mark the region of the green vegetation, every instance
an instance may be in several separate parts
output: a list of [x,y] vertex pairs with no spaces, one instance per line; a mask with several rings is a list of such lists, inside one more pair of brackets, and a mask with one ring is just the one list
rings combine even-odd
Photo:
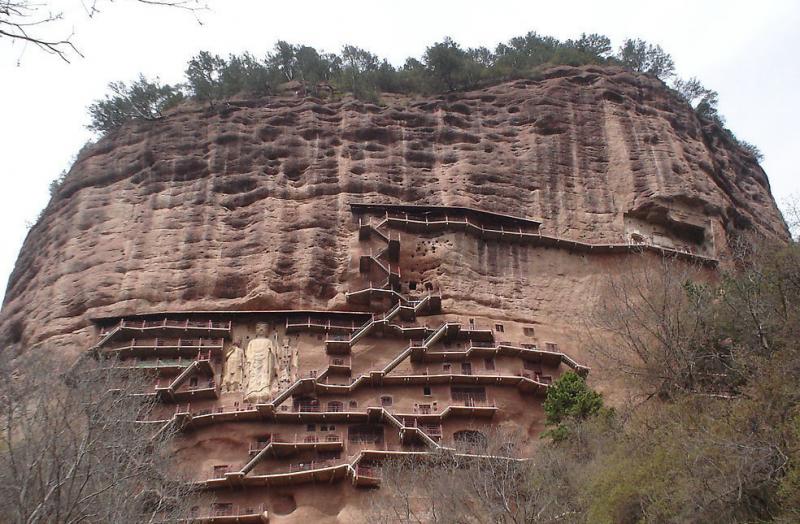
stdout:
[[729,129],[725,127],[725,118],[719,113],[718,106],[718,92],[704,87],[697,78],[693,77],[688,80],[684,80],[679,78],[674,81],[672,86],[695,110],[698,115],[702,118],[717,123],[724,133],[742,149],[752,156],[756,161],[761,162],[763,159],[763,155],[757,146],[737,138]]
[[569,435],[569,427],[565,422],[583,421],[600,413],[604,410],[602,396],[588,387],[584,379],[577,374],[570,371],[561,376],[551,386],[548,391],[547,397],[543,405],[546,416],[546,424],[557,427],[546,432],[544,436],[549,437],[556,441],[565,440]]
[[187,63],[184,83],[172,86],[149,81],[143,76],[129,85],[119,82],[109,84],[111,94],[90,106],[91,129],[104,134],[131,120],[159,118],[164,110],[187,98],[212,106],[235,97],[263,97],[280,91],[283,84],[296,81],[298,91],[315,96],[348,93],[361,100],[379,104],[381,93],[430,94],[465,90],[513,79],[535,77],[543,68],[558,65],[577,66],[591,64],[615,65],[673,82],[672,86],[696,111],[701,118],[717,123],[732,140],[760,162],[762,155],[754,145],[739,140],[726,128],[717,107],[717,92],[706,88],[695,78],[687,80],[676,78],[674,60],[661,47],[638,39],[625,39],[615,54],[609,37],[598,34],[583,34],[577,39],[560,40],[533,32],[499,43],[493,50],[486,47],[465,48],[449,37],[428,46],[421,59],[409,57],[400,68],[364,49],[346,44],[339,54],[320,51],[313,47],[280,41],[261,59],[249,53],[224,57],[201,51]]
[[162,118],[162,111],[179,103],[183,98],[183,94],[178,88],[167,85],[162,85],[157,79],[151,83],[141,74],[138,79],[130,84],[122,82],[114,82],[108,85],[112,94],[92,104],[89,108],[91,119],[90,129],[101,132],[106,132],[134,119],[151,120]]
[[575,373],[565,373],[550,388],[544,407],[550,429],[532,461],[507,461],[528,435],[487,435],[486,459],[474,463],[446,453],[433,464],[402,462],[384,467],[379,511],[385,518],[376,522],[565,522],[601,524],[666,523],[793,523],[800,522],[800,392],[797,387],[800,365],[800,245],[741,241],[734,250],[734,261],[714,278],[678,260],[664,259],[660,265],[644,257],[622,276],[610,279],[585,332],[592,334],[586,346],[599,359],[598,374],[624,385],[629,398],[612,411],[604,407],[602,398]]
[[599,399],[574,376],[567,375],[555,385],[545,405],[549,424],[558,424],[543,452],[547,458],[538,467],[548,469],[540,474],[562,489],[553,495],[562,512],[574,512],[577,521],[599,523],[678,522],[799,522],[800,518],[800,396],[796,385],[800,370],[800,247],[796,245],[743,245],[737,250],[735,270],[724,271],[716,282],[709,282],[676,262],[667,261],[659,268],[642,266],[633,277],[612,281],[592,324],[607,335],[590,344],[607,369],[618,369],[633,400],[608,416],[586,416],[602,412]]
[[632,40],[628,39],[623,44],[620,50],[618,58],[624,66],[636,72],[649,74],[664,79],[674,76],[674,63],[670,55],[663,50],[660,46],[650,44],[640,39]]

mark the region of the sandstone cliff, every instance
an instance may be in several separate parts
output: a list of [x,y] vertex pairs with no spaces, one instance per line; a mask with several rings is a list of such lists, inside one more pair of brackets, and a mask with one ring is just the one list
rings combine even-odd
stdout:
[[[724,256],[729,234],[750,228],[772,237],[787,238],[786,227],[774,203],[765,174],[753,159],[736,148],[715,126],[701,123],[690,108],[659,81],[613,68],[554,68],[538,79],[512,82],[476,91],[422,99],[385,96],[382,107],[351,100],[333,101],[289,97],[232,103],[218,110],[184,106],[160,121],[128,125],[85,151],[27,238],[9,282],[0,322],[8,341],[19,347],[46,344],[73,355],[91,343],[90,318],[165,310],[276,309],[348,309],[343,296],[357,271],[353,266],[353,221],[348,202],[417,203],[467,206],[542,220],[542,233],[597,243],[620,242],[639,235],[715,257]],[[588,263],[579,257],[512,246],[482,246],[465,237],[435,239],[412,255],[414,277],[440,277],[449,310],[566,324],[575,319],[596,285],[596,276],[614,269],[616,262]]]

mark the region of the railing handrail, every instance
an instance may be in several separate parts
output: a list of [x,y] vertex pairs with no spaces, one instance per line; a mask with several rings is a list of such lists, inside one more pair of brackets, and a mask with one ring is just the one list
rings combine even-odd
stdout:
[[132,338],[128,344],[109,349],[112,351],[116,351],[138,349],[157,349],[161,348],[166,349],[199,349],[203,348],[216,349],[220,349],[224,347],[224,339],[206,339],[202,338],[196,339],[178,339],[174,342],[156,338],[151,342],[145,342]]
[[182,405],[178,404],[176,407],[176,413],[187,413],[193,416],[199,416],[214,415],[232,413],[248,412],[252,411],[256,413],[257,409],[252,403],[244,402],[237,406],[224,405],[222,406],[215,406],[206,408],[202,408],[192,412],[191,403],[185,404],[184,411],[180,411]]
[[173,320],[166,318],[162,320],[145,320],[137,321],[121,319],[119,328],[136,329],[147,329],[170,328],[185,329],[230,330],[232,325],[231,321],[191,321],[187,319],[183,321]]
[[263,514],[268,510],[264,503],[253,506],[245,505],[235,505],[222,502],[216,502],[211,505],[208,514],[190,514],[191,519],[195,519],[199,520],[217,517],[239,517],[249,515]]

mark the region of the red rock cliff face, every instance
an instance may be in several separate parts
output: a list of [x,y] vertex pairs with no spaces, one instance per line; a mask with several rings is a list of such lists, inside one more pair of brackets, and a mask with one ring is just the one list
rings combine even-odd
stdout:
[[[415,203],[467,206],[542,220],[541,233],[595,243],[617,243],[642,236],[659,244],[718,257],[724,254],[730,233],[749,228],[772,237],[787,238],[786,227],[774,203],[765,174],[754,160],[735,148],[715,127],[701,124],[689,107],[657,81],[616,69],[554,68],[540,79],[512,82],[476,91],[428,99],[385,98],[383,107],[354,101],[277,98],[233,105],[214,112],[184,107],[159,122],[128,125],[85,151],[25,242],[7,289],[1,323],[9,341],[20,346],[57,344],[72,355],[92,342],[91,317],[169,310],[273,309],[348,309],[343,296],[358,271],[353,261],[354,225],[348,202]],[[462,235],[446,235],[403,261],[415,278],[438,277],[450,311],[564,324],[579,317],[601,274],[614,270],[618,263],[525,247],[481,244]]]

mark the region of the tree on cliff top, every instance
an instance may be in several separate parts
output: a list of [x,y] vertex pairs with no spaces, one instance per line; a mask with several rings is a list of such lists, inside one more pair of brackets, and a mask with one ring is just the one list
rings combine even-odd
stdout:
[[611,56],[612,52],[612,48],[610,39],[607,36],[595,33],[590,34],[582,33],[579,39],[574,42],[568,39],[567,44],[571,45],[580,51],[602,58],[607,58]]
[[[675,76],[673,59],[661,47],[638,39],[626,39],[617,54],[613,54],[610,40],[606,35],[582,33],[579,38],[562,41],[532,31],[499,44],[492,50],[486,47],[466,48],[448,37],[427,47],[421,59],[409,57],[400,68],[366,50],[352,45],[345,45],[340,53],[327,53],[310,46],[278,41],[262,60],[249,53],[224,57],[203,51],[190,60],[185,71],[186,84],[171,88],[176,92],[185,89],[187,95],[210,106],[236,96],[263,96],[280,89],[280,84],[297,81],[302,87],[295,91],[314,96],[338,97],[340,93],[350,93],[357,99],[378,103],[380,93],[431,94],[470,89],[515,78],[536,78],[544,67],[562,65],[610,64],[657,77],[665,81]],[[706,88],[695,78],[687,80],[677,79],[673,85],[678,94],[688,101],[699,116],[717,123],[732,141],[758,161],[762,156],[756,147],[738,139],[726,128],[717,106],[717,92]],[[94,114],[90,128],[101,131],[116,128],[124,119],[147,118],[135,111],[116,111],[114,118],[105,118],[103,114]],[[109,105],[96,103],[92,108],[111,109]],[[111,99],[127,93],[122,90],[115,90]]]
[[429,69],[434,80],[439,86],[439,90],[453,90],[462,85],[464,80],[463,76],[465,63],[468,59],[466,52],[453,39],[446,37],[442,42],[438,42],[427,48],[424,55],[424,60],[427,68]]
[[377,97],[374,79],[370,78],[374,72],[378,71],[380,62],[377,56],[361,48],[351,45],[345,45],[342,49],[341,55],[342,69],[345,76],[349,81],[349,87],[354,96],[358,98]]
[[636,72],[650,74],[664,80],[671,78],[675,73],[675,69],[674,62],[671,56],[662,49],[660,45],[654,45],[640,39],[626,39],[620,47],[618,57],[622,64],[627,67]]
[[170,85],[162,84],[157,80],[150,82],[141,74],[137,80],[129,84],[122,82],[112,82],[109,86],[111,94],[89,106],[91,120],[90,129],[103,133],[116,129],[124,123],[133,119],[152,120],[161,118],[164,110],[180,102],[183,98],[182,92]]

